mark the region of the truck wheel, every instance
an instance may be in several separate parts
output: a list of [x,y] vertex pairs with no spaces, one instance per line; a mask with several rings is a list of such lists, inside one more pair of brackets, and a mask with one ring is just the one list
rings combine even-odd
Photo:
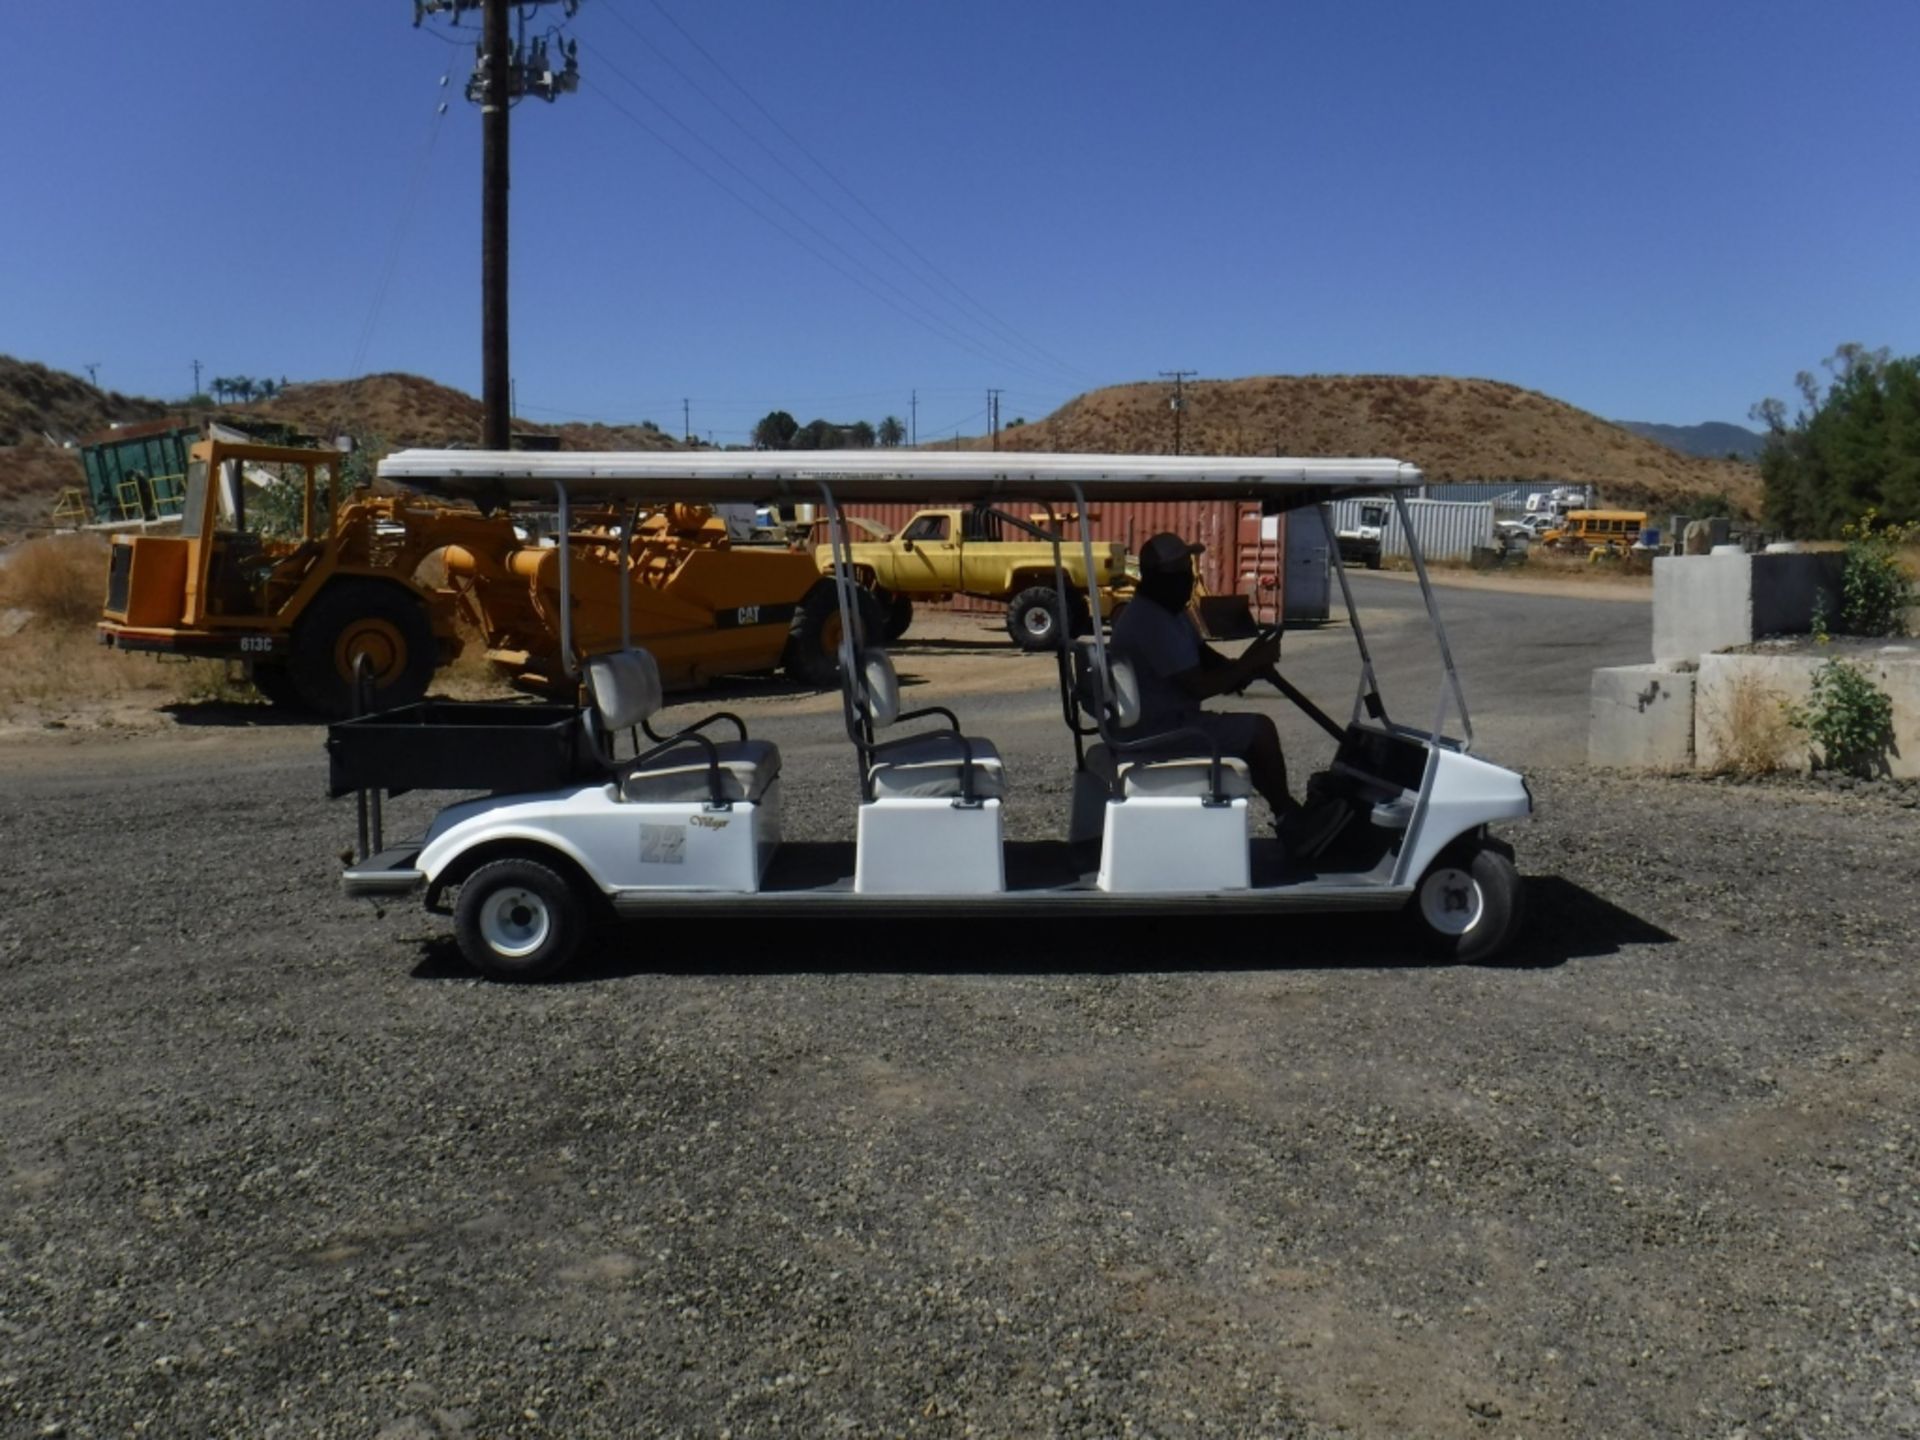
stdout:
[[1484,843],[1467,848],[1455,848],[1441,855],[1422,878],[1407,909],[1428,947],[1442,956],[1462,962],[1481,962],[1494,958],[1509,945],[1522,926],[1525,908],[1525,888],[1509,855]]
[[573,957],[587,928],[589,919],[582,901],[566,878],[545,864],[532,859],[510,858],[483,864],[461,884],[454,914],[457,941],[465,958],[487,978],[503,981],[531,981],[553,975]]
[[885,638],[890,642],[899,638],[910,628],[915,608],[910,597],[897,594],[887,594],[883,605]]
[[[1033,586],[1017,594],[1009,605],[1007,623],[1010,635],[1021,649],[1034,652],[1053,650],[1059,645],[1056,591],[1050,586]],[[1091,614],[1084,597],[1076,593],[1068,598],[1069,621],[1075,635],[1087,633],[1091,627]]]
[[1378,551],[1374,551],[1367,554],[1364,561],[1364,565],[1367,570],[1377,571],[1382,568],[1382,554]]
[[[840,681],[839,647],[842,636],[842,623],[834,580],[827,578],[817,583],[804,597],[793,618],[783,666],[789,678],[800,684],[818,688],[836,687]],[[867,645],[878,645],[886,634],[886,617],[871,592],[856,587],[854,595]]]
[[395,587],[375,582],[348,581],[331,585],[317,597],[296,626],[289,672],[301,701],[328,718],[341,718],[354,713],[354,669],[357,656],[367,654],[374,670],[374,708],[388,709],[416,702],[425,694],[435,668],[438,648],[424,607],[415,597]]

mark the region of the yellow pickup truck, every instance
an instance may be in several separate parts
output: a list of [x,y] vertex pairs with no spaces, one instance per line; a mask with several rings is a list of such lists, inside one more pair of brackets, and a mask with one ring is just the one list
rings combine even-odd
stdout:
[[[888,639],[898,638],[911,624],[914,598],[945,599],[957,594],[1008,602],[1007,629],[1015,643],[1027,650],[1049,650],[1059,643],[1054,544],[1050,532],[1038,524],[984,506],[921,510],[897,534],[889,535],[869,522],[853,521],[858,528],[885,537],[850,543],[853,572],[882,604]],[[1060,558],[1069,582],[1068,613],[1075,633],[1083,633],[1091,621],[1086,595],[1088,580],[1082,543],[1076,536],[1060,545]],[[1129,593],[1136,578],[1125,546],[1119,542],[1094,541],[1094,562],[1104,597]],[[815,554],[822,574],[832,573],[831,547],[821,543]]]

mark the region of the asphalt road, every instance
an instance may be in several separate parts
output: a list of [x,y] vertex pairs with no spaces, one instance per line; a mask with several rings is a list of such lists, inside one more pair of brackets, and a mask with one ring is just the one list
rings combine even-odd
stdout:
[[[8,1435],[671,1436],[1911,1435],[1920,1432],[1920,980],[1920,837],[1913,789],[1746,786],[1591,775],[1577,768],[1588,667],[1644,653],[1643,606],[1449,590],[1442,597],[1486,750],[1528,767],[1541,813],[1513,831],[1535,921],[1508,967],[1435,967],[1380,921],[1088,924],[630,925],[565,983],[527,989],[474,982],[437,918],[345,902],[336,887],[350,809],[322,799],[319,732],[227,706],[183,707],[170,734],[51,733],[0,742],[0,1430]],[[1068,771],[1045,666],[968,622],[902,648],[902,667],[1004,746],[1027,795],[1010,828],[1051,829]],[[831,700],[742,685],[727,697],[786,750],[796,834],[851,835],[851,770]],[[1389,702],[1417,652],[1417,590],[1366,577]],[[1329,632],[1289,638],[1289,669],[1316,694],[1351,694]],[[425,817],[429,796],[395,802],[396,829]]]

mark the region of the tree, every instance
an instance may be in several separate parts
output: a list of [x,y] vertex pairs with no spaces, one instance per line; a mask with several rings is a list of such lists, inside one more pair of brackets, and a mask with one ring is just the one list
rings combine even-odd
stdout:
[[873,448],[876,438],[876,431],[872,424],[863,419],[844,429],[846,443],[853,448]]
[[763,417],[756,425],[752,433],[752,442],[757,449],[784,449],[792,447],[795,433],[799,428],[798,423],[791,414],[783,410],[776,410]]
[[903,422],[897,416],[887,415],[878,427],[877,436],[879,443],[886,447],[897,447],[907,439],[907,431]]
[[1920,357],[1893,359],[1886,350],[1870,351],[1857,344],[1845,344],[1823,363],[1832,377],[1823,394],[1817,376],[1804,370],[1795,380],[1803,404],[1789,421],[1786,404],[1772,398],[1753,406],[1752,417],[1768,427],[1767,443],[1760,460],[1768,519],[1791,536],[1830,537],[1874,510],[1885,523],[1920,521]]
[[790,441],[791,448],[809,450],[838,448],[845,442],[841,427],[822,418],[818,418],[797,429]]

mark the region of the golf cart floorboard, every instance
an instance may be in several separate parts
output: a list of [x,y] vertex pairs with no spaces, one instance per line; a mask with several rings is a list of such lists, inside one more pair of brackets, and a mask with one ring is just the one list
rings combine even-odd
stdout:
[[1015,907],[1024,912],[1127,910],[1159,914],[1224,909],[1251,911],[1398,908],[1411,894],[1371,873],[1317,873],[1289,868],[1276,841],[1258,838],[1252,842],[1252,888],[1184,893],[1108,893],[1097,888],[1098,843],[1073,844],[1063,841],[1008,842],[1005,847],[1006,891],[998,894],[857,894],[852,887],[856,848],[852,842],[785,842],[779,848],[756,893],[675,891],[628,891],[612,897],[621,914],[698,910],[733,913],[750,908],[813,913],[886,911],[901,914],[978,914],[982,907]]

